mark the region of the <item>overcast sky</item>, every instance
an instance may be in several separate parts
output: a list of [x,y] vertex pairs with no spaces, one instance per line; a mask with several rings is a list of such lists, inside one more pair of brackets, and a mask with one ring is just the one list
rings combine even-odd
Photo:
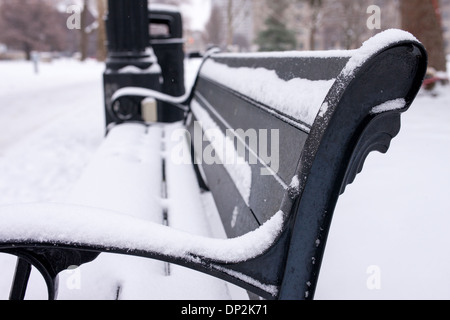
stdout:
[[181,6],[183,14],[189,15],[191,23],[191,28],[194,30],[202,30],[207,21],[209,17],[211,6],[211,0],[191,0],[191,4],[187,5],[183,5]]

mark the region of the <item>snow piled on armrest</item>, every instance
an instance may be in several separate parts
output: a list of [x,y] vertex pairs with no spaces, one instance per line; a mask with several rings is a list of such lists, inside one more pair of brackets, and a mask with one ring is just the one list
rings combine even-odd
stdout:
[[175,104],[181,104],[185,103],[189,96],[190,92],[186,92],[183,96],[177,97],[171,96],[160,92],[155,90],[138,87],[127,87],[117,90],[112,96],[111,100],[114,101],[123,97],[132,96],[142,97],[149,98],[154,98],[160,101]]
[[135,250],[159,254],[176,258],[192,259],[197,256],[213,260],[219,263],[235,263],[254,258],[264,253],[275,241],[282,231],[284,218],[283,212],[276,213],[271,219],[258,229],[240,237],[231,239],[213,239],[194,235],[148,221],[109,211],[86,207],[55,204],[29,204],[16,206],[6,206],[0,208],[0,242],[6,244],[14,243],[41,244],[57,244],[61,245],[97,247],[125,250]]

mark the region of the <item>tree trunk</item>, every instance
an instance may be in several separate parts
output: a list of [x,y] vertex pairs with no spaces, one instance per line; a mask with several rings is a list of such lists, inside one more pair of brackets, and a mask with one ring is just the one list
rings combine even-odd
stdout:
[[228,0],[227,9],[227,48],[230,48],[232,45],[233,43],[234,29],[233,23],[234,25],[233,8],[233,0]]
[[106,41],[106,28],[104,19],[106,12],[106,7],[107,5],[105,0],[97,0],[98,20],[97,44],[97,57],[98,61],[105,61],[107,57]]
[[439,12],[439,1],[431,0],[401,0],[400,4],[400,8],[402,20],[402,29],[410,32],[420,40],[428,51],[429,57],[429,66],[434,68],[438,71],[446,71],[446,59],[444,45],[442,25]]
[[309,50],[315,50],[316,48],[315,44],[316,42],[316,34],[317,30],[315,25],[312,25],[310,30],[309,39]]
[[309,36],[309,50],[315,50],[316,48],[316,35],[318,31],[319,27],[319,22],[320,18],[319,18],[323,4],[323,0],[310,0],[308,1],[311,13],[310,15],[311,23],[310,21]]
[[88,43],[88,35],[86,31],[87,24],[88,4],[88,0],[84,0],[83,3],[83,9],[81,13],[81,25],[80,34],[81,32],[80,39],[80,43],[81,61],[85,61],[87,59]]
[[28,42],[24,42],[23,45],[23,49],[25,53],[26,57],[27,62],[28,61],[31,61],[31,57],[32,47]]

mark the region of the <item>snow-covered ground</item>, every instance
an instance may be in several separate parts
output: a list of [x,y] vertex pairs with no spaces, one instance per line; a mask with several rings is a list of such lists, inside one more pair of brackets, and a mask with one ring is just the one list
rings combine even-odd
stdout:
[[[436,98],[422,91],[411,108],[403,117],[403,126],[400,134],[393,142],[387,155],[372,154],[367,161],[363,172],[340,199],[335,214],[316,296],[317,299],[450,299],[450,257],[447,253],[450,241],[447,230],[450,225],[450,205],[447,199],[450,192],[450,88],[441,88]],[[67,60],[40,65],[40,74],[34,74],[32,65],[24,62],[0,62],[0,205],[14,203],[64,200],[104,137],[103,101],[101,80],[103,65],[93,62],[81,63]],[[113,299],[117,296],[118,281],[130,284],[125,292],[120,292],[121,299],[238,299],[243,297],[242,292],[206,275],[174,267],[171,277],[162,276],[156,265],[140,259],[104,255],[100,261],[63,274],[60,280],[60,299]],[[15,262],[14,258],[2,254],[0,258],[0,299],[7,298]],[[34,273],[28,299],[44,298],[42,281]]]
[[450,204],[448,200],[450,193],[450,87],[441,88],[438,98],[421,92],[409,111],[402,116],[402,129],[398,137],[393,141],[387,155],[375,154],[370,155],[363,171],[338,202],[326,252],[316,298],[325,299],[450,299],[450,256],[448,252],[450,241],[448,230],[450,223]]

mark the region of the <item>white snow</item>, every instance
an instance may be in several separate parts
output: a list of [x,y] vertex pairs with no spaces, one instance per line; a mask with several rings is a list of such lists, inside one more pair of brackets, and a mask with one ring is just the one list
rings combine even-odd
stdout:
[[142,125],[126,124],[112,129],[104,142],[91,160],[80,179],[75,185],[66,202],[77,205],[116,211],[131,216],[152,221],[161,221],[162,204],[160,199],[162,178],[160,149],[162,133],[162,127],[153,126],[149,129]]
[[[338,202],[326,250],[316,299],[401,299],[429,299],[448,300],[450,296],[450,277],[448,273],[450,266],[450,257],[447,253],[450,242],[448,232],[450,205],[447,200],[450,193],[450,112],[450,87],[440,88],[439,96],[435,97],[423,92],[418,97],[411,107],[402,117],[402,129],[398,137],[393,140],[389,152],[385,155],[377,153],[370,155],[365,164],[363,172],[358,176],[354,184],[350,185]],[[371,280],[380,280],[380,288],[374,288],[367,284]],[[373,266],[381,272],[372,274]]]
[[152,64],[149,68],[145,69],[141,69],[135,66],[126,66],[118,70],[119,73],[132,73],[136,74],[147,73],[154,73],[156,74],[161,73],[161,69],[159,65],[157,64]]
[[[322,118],[328,109],[326,104],[322,104],[336,79],[315,81],[297,78],[287,81],[279,78],[275,71],[262,68],[255,69],[246,67],[233,68],[209,58],[201,70],[202,76],[231,88],[257,101],[311,126],[314,122],[318,113]],[[337,50],[331,51],[303,52],[259,53],[251,53],[240,55],[247,58],[270,57],[315,57],[319,58],[342,57],[351,57],[341,73],[345,76],[351,76],[366,60],[385,48],[395,43],[408,40],[417,41],[415,37],[404,31],[391,29],[380,33],[368,40],[359,49],[350,51],[341,51]],[[231,58],[237,56],[234,54],[223,53],[214,55],[215,58],[226,57]]]
[[371,57],[375,54],[392,45],[399,42],[404,41],[412,41],[419,42],[413,35],[405,31],[400,30],[396,29],[390,29],[379,33],[365,42],[363,44],[359,49],[355,50],[346,66],[343,71],[344,76],[352,76],[357,69],[361,66]]
[[318,114],[318,117],[322,117],[323,118],[326,114],[327,113],[329,108],[329,104],[326,102],[324,102],[321,107]]
[[139,96],[148,97],[150,96],[161,101],[168,102],[175,104],[180,104],[186,101],[189,96],[189,90],[183,95],[179,97],[174,97],[154,90],[141,88],[137,87],[126,87],[118,90],[112,95],[112,101],[124,96]]
[[198,236],[140,218],[128,216],[126,211],[110,211],[92,207],[61,204],[29,204],[16,206],[3,206],[0,211],[4,221],[0,226],[0,242],[35,241],[42,243],[54,242],[109,247],[122,249],[133,248],[141,251],[157,253],[174,257],[192,259],[192,254],[225,263],[239,262],[253,258],[261,254],[270,247],[281,231],[284,215],[281,211],[275,214],[271,219],[258,229],[243,236],[231,239],[217,239]]
[[298,176],[294,176],[292,179],[291,183],[289,187],[295,190],[298,190],[300,185],[299,179]]
[[180,11],[180,10],[177,6],[173,5],[164,4],[160,3],[151,3],[150,5],[149,3],[149,8],[153,10],[156,10],[170,12],[179,13]]
[[[193,59],[190,66],[188,71],[185,76],[185,92],[182,96],[176,97],[171,96],[154,90],[137,87],[128,87],[122,88],[116,91],[112,96],[112,100],[115,100],[123,96],[133,96],[152,97],[161,101],[169,102],[175,104],[180,104],[186,101],[190,94],[195,83],[196,77],[202,61],[201,59]],[[131,67],[131,71],[136,68]]]
[[237,57],[242,58],[242,57],[247,58],[328,58],[345,57],[350,58],[354,54],[356,50],[318,50],[316,51],[293,51],[271,52],[260,52],[238,53],[220,53],[215,55],[215,57],[220,58],[233,58]]
[[376,114],[394,110],[399,110],[405,107],[406,103],[405,99],[401,98],[400,99],[396,99],[394,100],[388,101],[378,106],[374,107],[371,111],[372,114]]
[[[450,299],[450,258],[447,254],[450,241],[447,230],[450,223],[450,204],[447,200],[450,188],[450,88],[441,88],[437,98],[422,92],[408,111],[402,117],[402,132],[393,142],[387,155],[374,154],[369,157],[362,172],[338,202],[328,242],[316,295],[316,299]],[[103,139],[104,127],[101,80],[102,65],[91,62],[85,64],[69,61],[40,66],[41,74],[34,75],[32,64],[0,62],[0,107],[3,115],[0,119],[0,204],[31,203],[43,201],[64,202]],[[246,297],[243,291],[214,278],[184,268],[171,265],[169,277],[163,263],[132,257],[102,254],[97,260],[78,269],[66,271],[60,277],[60,299],[67,299],[157,299],[241,299]],[[171,225],[184,236],[192,232],[204,238],[222,232],[215,215],[208,216],[209,226],[201,225],[191,230],[198,221],[204,221],[202,215],[190,222],[183,214],[183,204],[171,202],[171,210],[177,213]],[[4,299],[8,296],[15,260],[9,255],[0,255],[0,298]],[[43,281],[33,272],[27,299],[46,299]],[[195,179],[179,166],[168,167],[168,173],[182,180]],[[209,195],[198,195],[201,199],[201,207],[209,213],[214,206]],[[379,277],[380,287],[372,287],[367,284],[374,277]],[[181,190],[168,190],[169,198]],[[185,190],[187,199],[195,193]],[[155,222],[145,222],[153,230]],[[82,223],[79,215],[73,222]],[[196,200],[186,203],[195,207]]]
[[287,81],[279,78],[275,71],[262,68],[253,69],[245,67],[237,68],[233,68],[210,59],[206,61],[201,70],[201,75],[231,88],[246,95],[254,100],[264,104],[311,126],[313,123],[325,98],[334,82],[334,79],[326,81],[322,80],[315,81],[297,78]]
[[[154,90],[137,87],[128,87],[122,88],[116,91],[112,96],[112,100],[115,100],[123,96],[133,96],[152,97],[161,101],[169,102],[175,104],[181,104],[186,101],[190,94],[195,83],[196,78],[200,67],[202,63],[202,59],[194,59],[189,63],[191,64],[185,75],[185,92],[182,96],[176,97],[171,96]],[[212,54],[215,50],[210,50]]]

